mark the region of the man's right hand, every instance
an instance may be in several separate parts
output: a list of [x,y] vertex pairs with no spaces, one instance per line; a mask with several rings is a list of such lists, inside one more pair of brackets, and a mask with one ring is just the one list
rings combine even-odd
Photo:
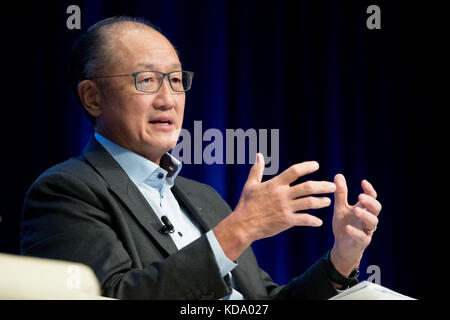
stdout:
[[333,193],[336,189],[335,183],[325,181],[307,181],[291,187],[290,184],[299,178],[315,171],[319,168],[319,164],[315,161],[304,162],[293,165],[277,176],[262,183],[262,178],[265,165],[262,154],[258,153],[255,162],[250,171],[249,176],[245,184],[238,204],[233,212],[213,229],[214,234],[225,254],[230,260],[235,261],[253,241],[275,235],[294,226],[322,226],[322,221],[318,218],[306,213],[301,212],[302,210],[323,208],[329,206],[332,201],[327,197],[317,197],[312,195],[318,194]]

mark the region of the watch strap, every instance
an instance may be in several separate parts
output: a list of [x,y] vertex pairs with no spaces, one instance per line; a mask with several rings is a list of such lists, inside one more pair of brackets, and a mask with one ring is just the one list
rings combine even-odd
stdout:
[[339,285],[343,286],[344,287],[340,289],[346,289],[355,285],[358,283],[358,279],[359,273],[360,273],[359,268],[357,268],[351,272],[351,274],[347,277],[344,276],[336,270],[330,259],[330,251],[328,251],[323,257],[325,269],[329,279]]

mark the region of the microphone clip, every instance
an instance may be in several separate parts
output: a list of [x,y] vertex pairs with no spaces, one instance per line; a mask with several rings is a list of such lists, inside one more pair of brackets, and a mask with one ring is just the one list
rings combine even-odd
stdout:
[[173,233],[175,230],[174,226],[171,223],[167,216],[165,216],[165,215],[161,217],[161,221],[162,221],[164,225],[163,226],[160,230],[161,233],[166,234]]

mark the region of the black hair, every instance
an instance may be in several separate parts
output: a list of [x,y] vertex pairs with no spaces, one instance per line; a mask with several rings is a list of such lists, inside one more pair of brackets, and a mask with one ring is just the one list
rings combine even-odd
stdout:
[[[130,22],[142,24],[155,30],[161,33],[159,29],[146,19],[121,15],[121,16],[110,17],[102,20],[89,27],[86,33],[82,34],[75,42],[72,48],[69,67],[69,80],[74,94],[78,102],[83,106],[77,90],[79,82],[92,76],[91,72],[107,63],[106,50],[107,40],[101,31],[102,28],[106,26],[121,22]],[[93,124],[95,124],[95,119],[83,108],[89,120]]]

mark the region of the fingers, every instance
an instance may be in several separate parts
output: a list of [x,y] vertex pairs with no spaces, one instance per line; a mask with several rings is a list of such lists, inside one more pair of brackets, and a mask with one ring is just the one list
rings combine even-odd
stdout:
[[306,213],[297,213],[292,216],[292,225],[295,226],[307,226],[318,227],[322,225],[322,220],[316,217]]
[[334,183],[326,181],[308,181],[301,183],[290,188],[291,196],[292,199],[309,195],[316,194],[332,193],[336,191],[336,186]]
[[366,194],[376,199],[377,197],[377,193],[372,185],[367,180],[363,180],[361,183],[361,186],[365,194]]
[[378,224],[378,218],[374,215],[366,210],[363,209],[355,206],[354,211],[355,215],[362,221],[365,227],[363,231],[367,233],[367,234],[371,233],[371,231],[375,230]]
[[[294,212],[310,209],[317,209],[326,207],[331,204],[331,199],[327,197],[305,197],[303,198],[299,198],[292,201],[292,207]],[[292,226],[307,226],[318,227],[323,224],[322,220],[312,215],[305,213],[301,212],[299,213],[295,213],[291,215],[292,221]]]
[[318,170],[319,166],[318,162],[314,161],[306,161],[308,162],[304,162],[293,165],[281,173],[281,174],[274,178],[281,182],[283,184],[289,184],[293,182],[300,177],[311,173],[317,170]]
[[261,183],[264,169],[265,167],[264,158],[262,154],[257,152],[256,156],[256,160],[252,167],[251,167],[248,178],[246,184],[246,186]]
[[331,199],[327,197],[314,197],[310,196],[308,197],[300,198],[293,200],[292,201],[292,209],[294,212],[311,209],[317,209],[326,207],[330,205],[331,203]]
[[345,178],[342,174],[337,174],[334,179],[334,182],[336,186],[335,195],[335,205],[338,206],[348,206],[347,197],[348,191]]
[[380,212],[382,207],[380,202],[378,201],[374,198],[366,194],[359,194],[358,199],[359,203],[371,213],[377,217]]

